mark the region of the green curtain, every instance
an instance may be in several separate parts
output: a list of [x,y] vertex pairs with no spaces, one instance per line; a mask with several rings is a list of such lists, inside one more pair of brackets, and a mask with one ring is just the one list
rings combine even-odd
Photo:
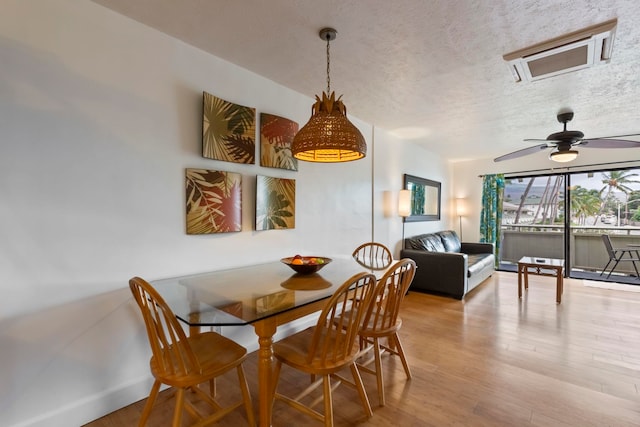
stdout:
[[480,241],[484,243],[490,243],[494,244],[495,265],[498,269],[501,239],[500,230],[503,207],[504,177],[503,173],[494,175],[485,175],[483,179],[482,202],[482,206],[480,222]]

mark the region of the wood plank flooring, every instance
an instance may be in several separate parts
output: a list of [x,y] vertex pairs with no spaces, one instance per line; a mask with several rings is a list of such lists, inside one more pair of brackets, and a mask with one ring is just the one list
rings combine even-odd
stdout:
[[[375,416],[366,420],[355,391],[342,385],[333,395],[336,426],[555,426],[614,426],[640,426],[640,293],[584,287],[581,280],[566,279],[562,305],[555,304],[555,282],[553,278],[530,276],[530,285],[520,301],[517,296],[517,277],[515,273],[499,272],[461,301],[444,297],[412,292],[405,299],[402,311],[403,325],[400,333],[414,378],[407,382],[398,358],[387,358],[384,362],[387,406],[378,407],[375,377],[362,373]],[[88,424],[92,427],[135,426],[144,404],[143,400]],[[273,426],[317,426],[321,424],[277,401],[274,407]],[[169,426],[173,409],[172,390],[163,391],[148,426]],[[291,394],[309,378],[284,366],[279,390]],[[255,405],[257,385],[256,353],[244,363]],[[216,425],[234,427],[247,424],[242,410],[238,410]],[[220,380],[218,389],[239,400],[234,376]],[[185,415],[184,425],[188,425],[189,417]]]

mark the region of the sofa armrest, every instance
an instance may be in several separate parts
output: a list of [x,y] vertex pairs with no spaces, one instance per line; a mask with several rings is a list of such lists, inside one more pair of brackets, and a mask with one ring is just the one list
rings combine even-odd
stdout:
[[461,245],[461,252],[469,254],[478,254],[489,253],[494,254],[494,248],[493,244],[489,243],[478,243],[462,242]]

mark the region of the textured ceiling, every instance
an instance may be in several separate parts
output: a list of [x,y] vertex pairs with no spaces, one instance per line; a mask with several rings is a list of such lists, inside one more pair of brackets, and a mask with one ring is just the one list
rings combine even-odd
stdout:
[[[325,0],[321,1],[281,0],[93,0],[106,7],[311,97],[326,89],[326,45],[318,36],[319,29],[330,25],[338,30],[338,38],[331,43],[331,88],[343,97],[350,114],[389,131],[405,127],[420,127],[427,133],[414,141],[450,160],[498,156],[530,145],[523,138],[542,138],[562,129],[555,117],[558,110],[570,108],[576,113],[568,128],[582,131],[590,138],[640,132],[640,3],[636,0],[548,0],[536,1],[514,0]],[[614,18],[619,19],[611,63],[530,83],[514,83],[502,56],[506,53]]]

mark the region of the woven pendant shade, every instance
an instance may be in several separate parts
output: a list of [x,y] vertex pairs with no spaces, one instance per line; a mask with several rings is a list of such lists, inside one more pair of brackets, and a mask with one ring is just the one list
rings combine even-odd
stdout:
[[332,28],[323,28],[319,33],[320,38],[327,42],[327,91],[322,93],[322,100],[316,94],[316,101],[312,107],[312,115],[308,123],[300,129],[294,138],[291,145],[292,155],[299,160],[314,162],[344,162],[357,160],[366,157],[366,143],[360,131],[347,119],[346,106],[342,103],[341,98],[335,99],[335,92],[330,91],[330,41],[336,38],[337,31]]
[[308,123],[299,130],[292,142],[292,155],[299,160],[314,162],[346,162],[360,159],[366,156],[366,143],[362,133],[346,118],[346,108],[342,102],[341,97],[336,100],[334,91],[329,97],[324,91],[321,100],[316,94],[316,101],[312,108],[312,115]]

